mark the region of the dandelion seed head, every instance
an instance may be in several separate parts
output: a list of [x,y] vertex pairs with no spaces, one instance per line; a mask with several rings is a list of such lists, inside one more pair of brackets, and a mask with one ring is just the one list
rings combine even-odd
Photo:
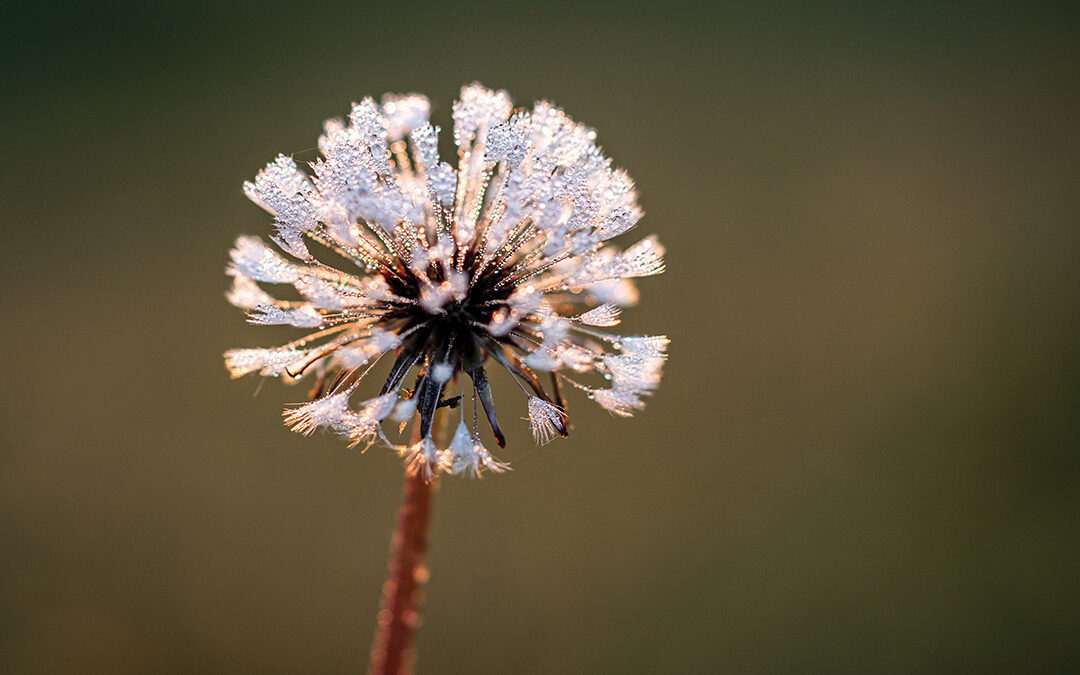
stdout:
[[[487,370],[493,365],[506,370],[525,392],[529,426],[538,444],[568,433],[569,420],[560,388],[573,387],[616,416],[631,416],[659,383],[669,341],[663,336],[616,336],[600,330],[619,325],[621,309],[639,301],[634,279],[664,272],[664,248],[652,235],[621,251],[612,240],[637,226],[643,215],[632,178],[602,153],[594,130],[576,122],[549,101],[514,110],[509,94],[474,83],[463,88],[450,113],[457,165],[441,160],[429,100],[420,94],[390,94],[354,103],[346,119],[328,120],[317,143],[321,155],[302,168],[293,158],[280,154],[244,186],[245,195],[273,216],[272,245],[258,237],[240,236],[230,252],[228,301],[246,312],[249,323],[305,328],[306,334],[283,346],[228,350],[224,359],[233,378],[249,374],[313,381],[313,401],[286,410],[285,424],[303,435],[325,428],[355,445],[383,441],[398,449],[410,473],[429,478],[441,472],[473,476],[509,469],[487,450],[480,438],[477,420],[484,418],[500,448],[506,443]],[[440,408],[460,418],[449,444],[441,450],[433,439],[433,422]],[[398,446],[384,434],[383,423],[404,424],[416,420],[418,441]],[[302,299],[279,299],[270,286],[287,286]],[[381,373],[381,386],[366,383],[371,372]]]

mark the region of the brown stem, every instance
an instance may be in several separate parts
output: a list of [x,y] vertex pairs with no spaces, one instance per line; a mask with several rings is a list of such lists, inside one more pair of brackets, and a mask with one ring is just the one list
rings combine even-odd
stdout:
[[413,632],[419,622],[420,587],[427,579],[427,570],[424,564],[434,482],[428,483],[418,473],[414,476],[406,476],[396,530],[392,539],[388,578],[383,587],[383,596],[378,617],[378,626],[372,649],[368,671],[369,675],[395,675],[412,672],[412,660],[409,648]]

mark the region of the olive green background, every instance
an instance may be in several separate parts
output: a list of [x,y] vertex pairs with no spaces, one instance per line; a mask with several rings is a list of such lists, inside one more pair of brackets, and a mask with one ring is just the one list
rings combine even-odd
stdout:
[[305,439],[282,428],[280,406],[302,398],[301,389],[227,378],[220,355],[228,347],[273,345],[284,333],[250,326],[224,301],[226,252],[238,233],[268,234],[271,220],[243,197],[239,187],[280,151],[309,160],[323,119],[347,113],[350,101],[389,90],[430,94],[444,128],[458,87],[475,79],[508,90],[520,105],[547,97],[593,127],[610,155],[637,179],[647,214],[637,233],[657,233],[668,247],[668,273],[641,282],[642,304],[624,314],[627,331],[670,334],[671,356],[660,391],[638,418],[617,420],[581,398],[571,399],[572,436],[535,451],[513,389],[496,390],[515,471],[477,481],[445,479],[437,496],[418,668],[425,673],[886,672],[1060,672],[1080,665],[1080,42],[1076,15],[1025,4],[862,3],[717,5],[448,3],[200,4],[35,5],[1,10],[3,95],[0,104],[4,388],[0,424],[0,672],[354,673],[366,660],[401,482],[401,462],[379,447],[361,455],[327,435]]

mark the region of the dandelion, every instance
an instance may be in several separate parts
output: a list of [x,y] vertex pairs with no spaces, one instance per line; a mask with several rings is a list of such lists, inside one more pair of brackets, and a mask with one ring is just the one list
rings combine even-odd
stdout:
[[[244,187],[247,195],[274,216],[276,249],[258,237],[241,236],[231,252],[229,302],[245,310],[251,324],[303,327],[315,332],[277,348],[237,349],[226,352],[226,363],[234,378],[250,373],[296,380],[310,376],[315,400],[285,414],[287,424],[302,434],[324,427],[357,444],[383,440],[403,457],[411,473],[475,475],[480,469],[500,465],[494,460],[479,464],[473,446],[481,436],[476,424],[457,442],[438,448],[432,431],[437,410],[444,407],[479,406],[499,448],[506,445],[487,371],[493,364],[508,371],[524,392],[532,434],[539,443],[569,433],[563,390],[569,385],[617,416],[631,415],[658,383],[668,341],[662,336],[621,337],[601,331],[619,324],[621,307],[637,300],[632,279],[663,272],[663,247],[651,235],[621,252],[607,242],[633,228],[642,215],[631,178],[612,164],[595,143],[596,134],[547,102],[515,111],[507,94],[474,84],[463,88],[453,108],[453,137],[460,159],[454,168],[438,152],[439,128],[428,121],[429,103],[422,95],[384,96],[380,104],[369,98],[353,106],[348,121],[330,120],[318,142],[322,155],[305,171],[290,157],[280,155]],[[387,355],[388,370],[378,392],[379,411],[349,406],[373,364]],[[390,416],[397,423],[418,419],[419,439],[403,445],[390,440],[381,425]],[[297,299],[278,299],[261,285],[291,286]],[[452,383],[463,381],[461,396],[446,397]]]
[[[353,106],[347,120],[329,120],[318,143],[321,156],[302,169],[293,158],[281,154],[243,188],[248,197],[274,216],[273,246],[257,236],[240,236],[230,253],[228,301],[246,311],[249,323],[306,328],[308,334],[278,347],[232,349],[224,357],[233,378],[251,373],[311,383],[311,401],[285,412],[285,423],[303,435],[325,428],[355,445],[382,441],[402,456],[414,492],[441,473],[475,476],[508,468],[483,446],[479,421],[483,419],[500,449],[506,442],[487,368],[501,367],[516,381],[534,438],[541,444],[570,431],[565,389],[574,388],[616,416],[631,416],[658,384],[668,342],[664,336],[619,336],[606,331],[619,324],[621,308],[638,301],[634,279],[664,272],[663,247],[652,235],[622,250],[609,242],[635,227],[642,215],[633,182],[625,171],[613,167],[596,142],[596,133],[546,101],[515,110],[507,93],[474,84],[463,87],[452,112],[456,167],[439,155],[440,128],[429,121],[430,102],[418,94],[366,98]],[[441,409],[456,410],[460,422],[444,448],[434,423]],[[412,441],[392,437],[414,419],[416,424]],[[382,373],[379,386],[365,381],[372,372]],[[402,521],[399,531],[416,526]],[[285,286],[287,295],[269,290]]]

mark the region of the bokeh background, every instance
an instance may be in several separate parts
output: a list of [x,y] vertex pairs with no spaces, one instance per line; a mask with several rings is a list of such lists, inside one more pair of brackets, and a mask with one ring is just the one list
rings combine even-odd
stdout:
[[476,79],[510,91],[520,105],[548,97],[597,129],[603,146],[638,182],[647,215],[638,232],[657,232],[669,248],[667,275],[642,281],[642,305],[625,314],[628,330],[671,335],[671,356],[662,389],[635,420],[615,420],[584,400],[572,400],[572,438],[533,451],[524,422],[510,422],[512,473],[479,481],[445,480],[438,494],[418,666],[421,672],[1062,672],[1079,666],[1080,603],[1080,21],[1066,10],[1007,3],[750,3],[750,7],[678,3],[532,4],[78,3],[3,8],[0,195],[5,382],[0,415],[0,666],[2,672],[354,672],[366,662],[401,481],[401,462],[379,448],[360,455],[326,435],[304,440],[282,428],[279,408],[302,397],[301,389],[225,376],[223,349],[274,343],[224,302],[226,252],[238,233],[268,233],[270,219],[243,197],[239,186],[280,151],[309,159],[323,119],[346,114],[350,101],[391,90],[429,93],[445,127],[458,86]]

